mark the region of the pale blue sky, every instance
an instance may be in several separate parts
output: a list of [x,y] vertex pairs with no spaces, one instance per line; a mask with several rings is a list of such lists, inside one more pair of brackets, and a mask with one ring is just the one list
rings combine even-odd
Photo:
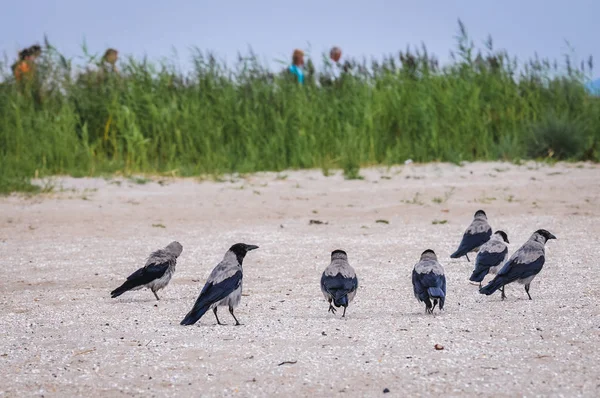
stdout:
[[154,59],[172,55],[175,46],[183,65],[189,60],[189,48],[211,49],[231,61],[238,50],[245,51],[249,44],[267,62],[283,58],[287,60],[295,47],[306,48],[309,42],[315,52],[325,51],[333,44],[341,46],[345,54],[356,56],[378,56],[423,43],[444,62],[455,45],[458,17],[463,20],[476,44],[481,44],[489,33],[493,36],[496,48],[504,48],[521,59],[531,57],[536,51],[542,56],[559,59],[569,50],[564,41],[569,41],[580,59],[592,54],[600,63],[600,0],[440,0],[436,1],[330,0],[302,0],[298,1],[270,0],[239,1],[223,0],[174,0],[170,1],[114,0],[85,1],[81,0],[34,0],[21,2],[0,0],[0,51],[6,52],[12,61],[20,48],[42,41],[45,32],[53,44],[68,57],[79,55],[84,37],[91,52],[102,53],[108,46],[116,48],[123,54],[138,56],[145,54]]

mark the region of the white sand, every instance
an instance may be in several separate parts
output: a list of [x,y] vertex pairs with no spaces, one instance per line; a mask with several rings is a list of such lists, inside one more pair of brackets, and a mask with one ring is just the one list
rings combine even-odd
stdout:
[[[364,180],[345,181],[340,173],[326,178],[318,170],[250,175],[219,182],[167,178],[142,185],[126,180],[56,178],[56,192],[27,198],[19,194],[0,199],[0,396],[261,396],[279,394],[286,396],[379,395],[388,387],[392,396],[600,396],[600,243],[600,166],[591,164],[559,165],[476,163],[461,167],[445,164],[361,170]],[[501,303],[499,294],[484,297],[467,281],[473,263],[448,259],[478,208],[486,210],[492,228],[507,231],[513,252],[538,228],[546,228],[559,238],[548,243],[546,265],[531,287],[532,302],[519,284],[507,286],[508,299]],[[225,309],[219,312],[227,326],[217,326],[210,312],[191,328],[179,325],[212,270],[229,246],[237,242],[256,244],[261,248],[248,254],[245,261],[244,295],[236,314],[244,326],[236,327]],[[175,240],[181,242],[184,248],[172,283],[160,293],[160,302],[147,290],[127,293],[115,300],[108,293],[143,264],[148,253]],[[319,279],[333,249],[346,249],[361,286],[344,319],[330,314],[319,288]],[[422,250],[435,249],[449,278],[446,311],[429,317],[412,294],[411,271]],[[312,218],[329,224],[308,225]],[[431,224],[435,220],[447,220],[447,224]]]

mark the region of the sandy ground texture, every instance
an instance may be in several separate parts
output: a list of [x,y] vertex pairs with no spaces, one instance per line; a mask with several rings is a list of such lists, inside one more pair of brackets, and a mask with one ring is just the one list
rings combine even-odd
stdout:
[[[16,195],[0,198],[0,396],[145,396],[375,396],[389,388],[389,396],[600,396],[600,245],[600,166],[591,164],[544,164],[473,163],[460,166],[445,164],[415,165],[360,170],[364,180],[345,180],[340,172],[326,178],[319,170],[228,176],[221,181],[165,178],[139,179],[54,179],[54,192],[30,197]],[[449,259],[476,209],[485,209],[493,228],[508,231],[511,254],[538,228],[546,228],[559,238],[548,243],[544,269],[532,284],[530,302],[520,284],[508,285],[506,302],[499,295],[483,296],[467,281],[473,263]],[[190,328],[178,325],[192,305],[211,270],[230,246],[238,241],[261,246],[247,255],[244,264],[244,296],[236,314],[244,325],[236,327],[226,310],[219,311],[226,326],[217,326],[211,312]],[[149,253],[174,240],[184,245],[173,280],[156,301],[150,290],[135,291],[111,300],[109,293],[144,262]],[[328,312],[318,284],[333,249],[344,248],[358,275],[360,288],[344,319]],[[410,272],[423,249],[434,248],[447,272],[448,290],[445,311],[431,316],[413,296]]]

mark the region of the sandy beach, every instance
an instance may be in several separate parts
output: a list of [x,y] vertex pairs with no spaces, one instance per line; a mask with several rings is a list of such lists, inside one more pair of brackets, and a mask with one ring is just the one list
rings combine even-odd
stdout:
[[[144,397],[223,396],[375,396],[389,388],[389,396],[535,396],[594,397],[600,395],[600,242],[600,166],[588,163],[546,165],[532,162],[519,165],[507,163],[430,164],[361,169],[362,180],[345,180],[339,171],[327,177],[319,170],[225,176],[218,181],[164,177],[132,178],[55,178],[41,183],[54,186],[49,194],[0,196],[0,369],[2,397],[45,396]],[[546,264],[531,286],[531,302],[520,284],[508,285],[504,302],[498,294],[483,297],[468,279],[474,263],[450,258],[477,209],[485,210],[492,228],[507,231],[512,254],[536,229],[545,228],[558,236],[546,246]],[[178,324],[192,306],[207,277],[229,247],[238,241],[260,246],[244,260],[244,297],[235,314],[243,325],[236,327],[226,309],[219,312],[226,326],[218,326],[210,312],[194,326],[184,327]],[[149,290],[139,290],[111,300],[109,292],[143,264],[151,252],[175,240],[184,246],[173,279],[157,301]],[[329,313],[318,283],[333,249],[345,249],[361,285],[345,319]],[[435,249],[449,281],[445,311],[430,316],[412,294],[411,272],[423,249]]]

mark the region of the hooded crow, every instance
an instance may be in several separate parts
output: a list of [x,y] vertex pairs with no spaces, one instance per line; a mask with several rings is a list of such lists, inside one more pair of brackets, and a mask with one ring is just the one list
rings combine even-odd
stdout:
[[320,283],[322,292],[325,298],[329,303],[329,311],[335,314],[337,307],[344,307],[342,318],[345,317],[346,308],[356,295],[356,291],[358,287],[358,280],[355,272],[348,262],[347,253],[342,250],[334,250],[331,254],[331,261],[327,268],[323,272]]
[[444,306],[446,293],[446,281],[444,269],[437,259],[436,253],[432,250],[428,249],[421,254],[420,261],[414,267],[412,274],[412,280],[415,297],[421,302],[425,302],[426,308],[426,313],[432,314],[439,301],[439,309],[442,310]]
[[514,253],[497,274],[495,278],[479,291],[482,294],[490,295],[499,289],[510,283],[516,281],[524,285],[525,290],[530,300],[532,299],[529,293],[530,283],[541,270],[545,262],[545,245],[548,240],[557,238],[553,234],[543,228],[535,231],[526,243]]
[[[475,261],[475,268],[470,277],[469,280],[473,282],[479,282],[479,287],[482,288],[481,283],[487,274],[497,274],[508,257],[508,248],[507,243],[509,243],[507,235],[504,231],[499,230],[494,233],[488,242],[481,246]],[[504,294],[503,289],[501,289],[503,296]]]
[[481,245],[482,245],[490,239],[492,232],[491,228],[487,221],[486,213],[482,210],[478,210],[475,214],[472,222],[465,232],[458,248],[450,257],[453,258],[459,258],[465,255],[469,262],[468,252],[474,252],[478,251]]
[[217,306],[228,306],[230,314],[234,317],[236,327],[240,324],[234,314],[234,308],[238,306],[241,300],[243,271],[242,267],[242,263],[247,252],[258,248],[258,246],[241,243],[236,243],[225,254],[223,260],[214,268],[195,303],[193,307],[180,323],[182,325],[194,325],[208,310],[212,308],[218,324],[223,325],[219,320],[217,313]]
[[150,289],[155,296],[157,300],[160,300],[157,294],[157,291],[167,286],[175,271],[176,261],[183,249],[182,245],[178,242],[174,241],[164,248],[151,253],[144,267],[141,268],[131,274],[123,284],[111,292],[111,297],[115,298],[130,290],[138,290],[145,287]]

